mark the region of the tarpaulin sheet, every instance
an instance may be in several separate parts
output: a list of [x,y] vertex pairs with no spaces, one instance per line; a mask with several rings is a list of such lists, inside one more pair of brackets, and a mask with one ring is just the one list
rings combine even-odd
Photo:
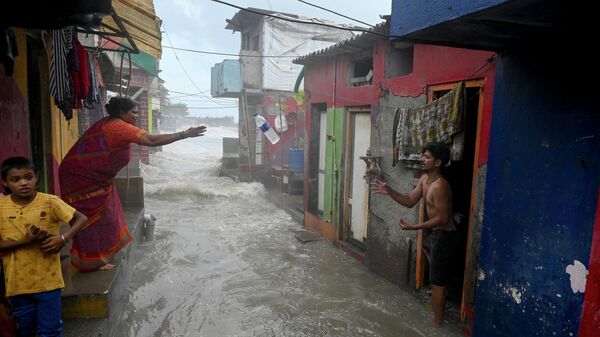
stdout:
[[[298,56],[305,55],[328,47],[354,36],[352,32],[334,28],[310,24],[291,22],[269,17],[265,17],[262,40],[264,44],[263,51],[265,55],[275,55]],[[295,82],[303,66],[291,63],[293,58],[268,57],[263,59],[263,88],[277,90],[293,91]]]

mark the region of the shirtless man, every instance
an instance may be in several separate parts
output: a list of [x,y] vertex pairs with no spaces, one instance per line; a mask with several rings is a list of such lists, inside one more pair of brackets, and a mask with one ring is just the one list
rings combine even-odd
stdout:
[[458,236],[452,214],[452,194],[449,183],[442,175],[442,169],[450,159],[450,151],[443,143],[433,142],[427,144],[423,149],[421,157],[423,173],[414,189],[407,196],[394,190],[384,182],[376,180],[371,184],[371,188],[375,193],[387,195],[403,206],[411,208],[424,196],[425,200],[427,220],[420,224],[412,224],[401,218],[398,225],[404,230],[431,229],[430,272],[430,282],[432,286],[432,295],[434,316],[432,324],[439,326],[443,325],[446,296],[446,284],[448,279],[450,260],[458,241]]

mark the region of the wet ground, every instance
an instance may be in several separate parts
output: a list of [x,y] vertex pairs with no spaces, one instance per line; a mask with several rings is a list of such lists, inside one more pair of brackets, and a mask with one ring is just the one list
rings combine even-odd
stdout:
[[[173,206],[154,214],[160,219],[179,218],[168,225],[160,220],[155,242],[143,246],[144,257],[138,262],[131,287],[131,294],[116,336],[438,336],[459,334],[429,327],[431,312],[412,295],[404,293],[396,286],[378,277],[325,241],[317,241],[303,244],[294,237],[299,225],[286,213],[257,195],[252,199],[218,200],[182,207],[186,211],[197,215],[192,218],[182,218]],[[156,200],[149,203],[157,206],[163,202]]]
[[153,158],[153,164],[143,168],[146,187],[146,211],[158,217],[155,242],[141,244],[141,256],[136,266],[123,314],[116,336],[333,336],[464,336],[455,324],[450,324],[440,329],[430,325],[432,314],[430,309],[415,297],[376,275],[323,239],[302,244],[294,235],[303,227],[281,208],[270,201],[263,186],[257,183],[239,183],[216,175],[220,151],[210,149],[210,139],[198,139],[199,143],[167,147]]

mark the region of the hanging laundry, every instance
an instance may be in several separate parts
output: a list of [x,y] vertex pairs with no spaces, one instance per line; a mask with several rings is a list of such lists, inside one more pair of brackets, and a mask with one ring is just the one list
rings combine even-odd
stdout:
[[72,97],[72,87],[67,61],[67,56],[72,47],[72,29],[63,29],[61,30],[51,30],[52,42],[52,49],[50,67],[50,81],[49,85],[50,95],[54,97],[55,103],[62,112],[67,120],[72,119],[72,110],[73,106]]
[[89,68],[90,86],[89,93],[84,102],[84,106],[90,109],[94,108],[95,104],[99,102],[99,93],[98,84],[95,67],[95,60],[94,56],[90,53],[88,53]]
[[76,49],[71,47],[67,54],[67,64],[69,73],[71,74],[75,72],[79,71],[79,61]]
[[77,109],[83,109],[83,100],[88,98],[91,82],[89,68],[89,59],[87,53],[77,38],[73,38],[73,48],[72,52],[75,56],[77,64],[77,68],[72,70],[71,75],[73,86],[73,95],[74,103],[73,107]]
[[104,82],[103,75],[100,69],[100,66],[97,59],[94,59],[94,65],[95,73],[99,89],[100,87],[103,88],[105,88],[106,87]]
[[4,65],[4,71],[6,76],[12,76],[14,71],[14,67],[15,57],[18,56],[18,48],[17,43],[16,36],[13,30],[7,27],[3,28],[0,28],[0,63]]
[[436,141],[452,145],[452,160],[461,160],[464,144],[464,139],[462,135],[465,110],[465,101],[466,89],[463,81],[457,87],[438,99],[424,106],[406,109],[400,109],[396,112],[398,120],[395,130],[396,135],[392,137],[396,144],[393,162],[396,158],[400,160],[419,160],[422,148],[429,142]]

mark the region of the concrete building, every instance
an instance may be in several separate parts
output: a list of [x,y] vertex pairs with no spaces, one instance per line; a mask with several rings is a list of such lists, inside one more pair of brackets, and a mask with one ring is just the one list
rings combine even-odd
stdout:
[[[473,291],[468,273],[463,275],[466,257],[475,255],[476,251],[468,245],[468,239],[480,226],[477,215],[482,203],[485,171],[479,169],[486,161],[492,108],[493,86],[495,78],[494,53],[459,48],[389,41],[389,21],[378,25],[370,31],[293,61],[305,66],[305,81],[307,145],[307,168],[305,180],[305,225],[318,230],[329,240],[379,274],[403,287],[417,289],[427,285],[427,231],[402,231],[397,224],[400,218],[415,222],[423,220],[423,206],[410,209],[400,206],[388,197],[377,196],[369,192],[369,181],[378,176],[399,192],[408,193],[413,189],[420,175],[418,162],[398,151],[397,129],[403,123],[397,119],[403,112],[433,106],[451,90],[464,85],[461,135],[454,134],[447,140],[451,145],[454,140],[463,137],[461,157],[452,162],[449,179],[454,183],[455,210],[465,216],[459,228],[462,240],[460,252],[453,260],[450,297],[457,306],[465,305]],[[449,112],[440,108],[439,116]]]
[[477,213],[481,229],[470,238],[469,245],[479,252],[471,263],[476,289],[473,302],[464,308],[465,314],[474,318],[472,336],[597,336],[600,330],[600,163],[600,138],[596,135],[600,129],[600,115],[594,101],[593,86],[587,85],[594,63],[586,46],[569,43],[592,29],[595,19],[591,12],[568,2],[550,0],[436,1],[426,3],[416,0],[393,0],[390,35],[401,41],[414,41],[445,46],[456,46],[498,52],[487,160],[480,163],[479,170],[487,173],[480,178],[485,183],[483,203]]
[[[293,14],[277,12],[254,8],[238,11],[228,22],[225,28],[241,34],[240,55],[239,60],[226,60],[213,68],[212,93],[213,97],[234,97],[239,99],[239,133],[240,153],[239,166],[240,174],[270,180],[273,173],[280,174],[288,169],[288,157],[290,149],[301,148],[305,135],[303,120],[305,115],[303,97],[302,93],[296,93],[300,83],[302,67],[291,62],[293,58],[327,47],[352,36],[352,32],[335,28],[318,25],[318,23],[337,24],[320,19],[297,16]],[[282,139],[276,144],[269,143],[257,129],[253,117],[254,112],[261,115],[273,126]]]

